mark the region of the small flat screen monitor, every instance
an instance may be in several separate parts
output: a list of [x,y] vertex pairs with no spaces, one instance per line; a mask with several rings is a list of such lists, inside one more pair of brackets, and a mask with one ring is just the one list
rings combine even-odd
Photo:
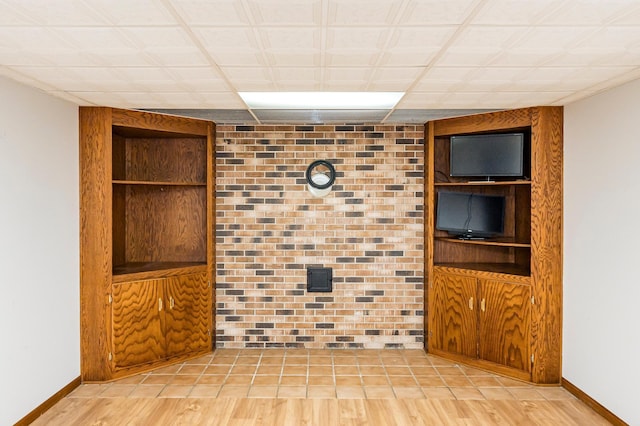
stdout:
[[438,193],[436,217],[436,229],[446,231],[451,235],[464,239],[489,238],[503,233],[504,223],[505,197],[501,196],[485,195],[467,193],[442,191]]
[[466,135],[458,136],[452,136],[450,140],[450,175],[460,177],[521,177],[525,174],[523,169],[524,141],[524,133],[510,133],[508,134]]

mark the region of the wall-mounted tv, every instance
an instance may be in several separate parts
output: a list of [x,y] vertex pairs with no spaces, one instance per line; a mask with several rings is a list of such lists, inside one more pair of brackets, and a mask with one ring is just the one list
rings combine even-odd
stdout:
[[524,177],[524,155],[525,139],[523,133],[509,133],[507,134],[491,134],[454,136],[450,137],[450,175],[456,177]]
[[439,191],[437,196],[436,229],[446,231],[451,235],[464,239],[489,238],[503,233],[504,225],[505,197],[501,196],[485,195],[468,193]]

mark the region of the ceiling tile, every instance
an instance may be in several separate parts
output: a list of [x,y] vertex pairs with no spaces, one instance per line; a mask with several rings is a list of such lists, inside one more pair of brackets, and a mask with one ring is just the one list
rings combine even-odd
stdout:
[[223,67],[222,70],[229,79],[235,89],[239,91],[268,91],[275,90],[275,83],[270,73],[270,70],[266,68],[242,67]]
[[319,66],[321,62],[321,53],[305,52],[296,53],[286,50],[275,50],[271,49],[266,52],[266,55],[268,62],[271,66],[302,67],[308,67]]
[[420,92],[426,92],[430,91],[439,92],[454,90],[466,81],[476,70],[476,68],[466,67],[432,67],[427,72],[414,86],[414,90]]
[[226,80],[215,70],[210,67],[172,67],[165,70],[175,81],[180,83],[180,85],[190,90],[197,91],[214,92],[231,90]]
[[396,0],[327,0],[329,3],[329,25],[346,25],[350,26],[367,25],[392,25],[396,16],[403,2]]
[[327,51],[332,52],[338,52],[351,51],[355,52],[362,51],[379,51],[385,46],[385,42],[391,33],[390,29],[369,27],[364,28],[360,27],[342,27],[340,28],[329,28],[327,31]]
[[320,25],[322,12],[321,9],[322,2],[319,0],[246,0],[258,25],[285,25],[306,26]]
[[[162,1],[156,0],[114,1],[112,0],[84,0],[83,3],[95,10],[99,12],[100,16],[106,17],[111,24],[116,25],[176,25],[177,23],[175,19],[164,5]],[[65,1],[56,1],[56,5]],[[75,1],[76,5],[81,2]]]
[[320,50],[320,30],[316,28],[296,28],[280,27],[274,28],[270,27],[268,28],[262,28],[258,31],[266,49],[279,49],[304,52],[311,50]]
[[207,26],[212,27],[225,26],[241,26],[248,25],[250,22],[244,10],[241,0],[216,0],[215,2],[210,0],[169,0],[187,23],[196,26]]
[[338,52],[334,53],[329,50],[325,54],[325,64],[329,67],[367,67],[374,66],[378,61],[379,55],[379,51],[373,51],[365,52],[361,51],[357,52],[350,52],[342,53]]
[[233,27],[227,28],[217,27],[207,27],[203,28],[195,28],[194,33],[204,45],[214,54],[218,49],[229,50],[239,49],[242,50],[258,50],[260,46],[252,28],[248,27]]
[[555,10],[563,4],[564,0],[492,0],[484,3],[473,20],[471,24],[494,25],[532,25],[539,24],[550,12]]
[[409,25],[443,25],[460,24],[466,19],[476,2],[475,0],[410,0],[406,9],[403,13],[401,23]]
[[0,25],[30,25],[34,24],[43,25],[104,25],[109,23],[106,17],[98,11],[80,1],[60,1],[24,0],[3,0],[0,4],[1,11],[0,16]]
[[582,0],[565,0],[561,6],[551,11],[544,19],[546,25],[603,25],[619,17],[627,14],[638,6],[637,0],[608,0],[604,1]]

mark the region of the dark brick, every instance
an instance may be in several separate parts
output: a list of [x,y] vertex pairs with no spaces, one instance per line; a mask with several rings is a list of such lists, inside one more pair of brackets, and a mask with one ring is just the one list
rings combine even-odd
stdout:
[[413,144],[414,142],[414,140],[413,139],[405,138],[396,138],[396,144]]
[[269,152],[279,152],[284,151],[284,146],[279,146],[269,145],[271,146],[267,146],[266,149]]
[[315,129],[315,127],[311,125],[297,125],[299,126],[295,126],[295,131],[298,132],[313,132]]
[[311,145],[313,144],[313,140],[311,139],[296,139],[295,142],[296,145]]
[[373,297],[367,296],[358,296],[360,297],[356,297],[355,300],[357,302],[367,303],[372,302],[374,301]]
[[334,324],[332,323],[316,323],[315,326],[316,329],[332,329],[334,328]]
[[257,328],[266,329],[270,329],[274,328],[274,323],[256,323],[255,326]]
[[256,158],[274,158],[275,156],[275,154],[271,152],[264,152],[262,153],[256,153]]
[[350,125],[339,125],[335,126],[335,132],[348,131],[354,131],[354,126]]
[[281,310],[276,310],[276,315],[292,315],[294,314],[294,310],[290,309],[283,309]]
[[[263,204],[265,203],[265,199],[263,198],[250,198],[246,200],[248,204]],[[259,220],[261,220],[260,218]]]
[[369,290],[365,291],[365,293],[367,296],[384,296],[384,290]]
[[235,210],[245,211],[246,210],[254,210],[254,206],[252,205],[236,205],[235,208]]
[[314,337],[310,336],[297,336],[296,339],[297,342],[312,342],[314,341]]
[[229,290],[225,290],[225,295],[232,295],[237,296],[244,295],[244,290],[238,289],[227,289]]
[[371,257],[357,257],[356,259],[356,263],[374,263],[374,259]]
[[356,204],[363,204],[364,202],[364,200],[360,198],[349,198],[345,200],[345,204],[349,205]]
[[346,277],[345,280],[346,283],[362,283],[364,282],[364,278],[362,277]]
[[255,127],[250,125],[237,125],[236,127],[236,131],[240,132],[241,131],[255,131]]
[[334,339],[338,342],[352,342],[354,341],[354,337],[352,336],[336,336],[336,339]]
[[232,165],[241,165],[245,164],[245,163],[244,159],[236,159],[230,158],[232,159],[225,159],[224,162],[225,164]]
[[353,263],[355,262],[355,258],[351,257],[340,257],[336,258],[336,260],[337,263]]
[[315,302],[320,303],[320,302],[325,303],[335,302],[334,301],[334,297],[326,296],[319,296],[315,297]]
[[242,320],[242,317],[240,316],[225,316],[225,321],[228,322],[237,322]]
[[290,290],[285,294],[289,295],[296,296],[301,296],[305,294],[305,290]]
[[383,256],[383,252],[381,251],[365,251],[365,256]]
[[277,244],[276,247],[277,250],[294,250],[295,248],[295,244]]
[[366,151],[384,151],[384,146],[382,145],[368,145],[364,147]]
[[372,165],[356,165],[356,171],[370,171],[374,170],[374,166]]
[[274,275],[274,271],[272,270],[257,270],[256,273],[257,276],[272,276]]
[[403,185],[385,185],[385,190],[388,191],[403,191],[405,188],[405,186]]
[[372,152],[356,152],[356,158],[369,158],[374,157],[374,153]]
[[262,335],[264,334],[264,330],[260,329],[247,329],[246,332],[246,334],[251,335]]
[[256,223],[265,224],[272,224],[276,222],[275,218],[258,218],[256,221]]
[[322,303],[305,303],[305,309],[324,309],[324,306],[326,306]]
[[356,212],[351,212],[347,211],[349,212],[345,212],[345,217],[364,217],[364,212],[360,212],[354,211]]
[[389,251],[385,252],[386,256],[399,257],[404,256],[404,251]]
[[285,267],[285,269],[304,269],[304,265],[298,264],[286,264]]
[[365,330],[365,335],[376,335],[374,336],[380,335],[380,330]]

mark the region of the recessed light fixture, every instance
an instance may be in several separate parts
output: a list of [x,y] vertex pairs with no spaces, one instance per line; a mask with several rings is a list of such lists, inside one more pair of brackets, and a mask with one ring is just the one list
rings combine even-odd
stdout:
[[402,97],[405,92],[238,92],[247,105],[252,109],[326,109],[330,110],[337,109],[392,109]]

